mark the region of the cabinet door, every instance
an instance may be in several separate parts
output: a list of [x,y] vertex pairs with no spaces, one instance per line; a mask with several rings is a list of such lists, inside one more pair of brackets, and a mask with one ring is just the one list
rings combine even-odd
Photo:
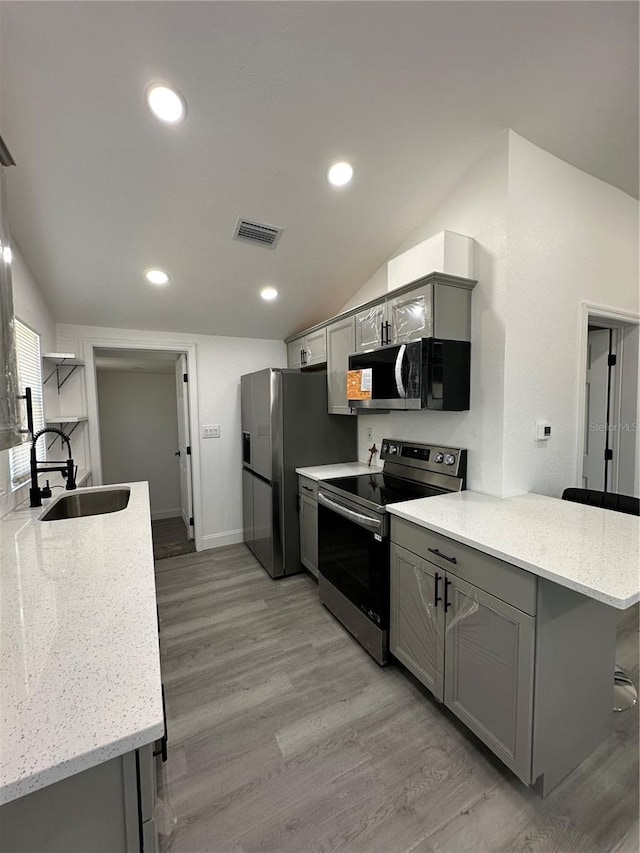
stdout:
[[438,700],[443,701],[444,650],[443,643],[444,611],[442,599],[437,600],[444,592],[444,572],[431,564],[399,546],[392,544],[391,553],[390,650],[434,695]]
[[326,362],[327,358],[326,353],[326,328],[323,328],[307,335],[304,342],[305,355],[305,366],[320,364]]
[[304,338],[299,338],[287,344],[287,360],[289,368],[300,368],[302,365],[302,352],[304,348]]
[[388,301],[388,307],[391,343],[400,343],[417,338],[433,336],[433,287],[430,283]]
[[532,709],[535,620],[512,606],[464,581],[447,574],[447,596],[450,606],[446,614],[445,645],[445,703],[524,783],[531,783]]
[[363,351],[378,348],[382,345],[382,324],[386,322],[387,318],[387,310],[386,303],[381,303],[365,309],[359,312],[355,316],[356,330],[356,351]]
[[333,414],[354,414],[347,401],[346,379],[349,355],[355,352],[355,336],[356,320],[354,316],[350,316],[334,323],[326,328],[327,351],[328,413]]
[[318,578],[318,513],[317,502],[299,494],[300,508],[300,561],[314,576]]

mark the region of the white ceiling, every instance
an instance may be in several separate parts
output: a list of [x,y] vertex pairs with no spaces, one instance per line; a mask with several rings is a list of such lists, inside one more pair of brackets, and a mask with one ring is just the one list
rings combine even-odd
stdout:
[[[9,175],[9,207],[12,231],[59,321],[120,327],[279,338],[337,311],[429,213],[471,162],[507,127],[584,170],[637,196],[638,174],[638,5],[634,2],[326,2],[322,3],[122,2],[48,3],[4,2],[1,8],[1,132],[19,166]],[[158,78],[177,86],[188,102],[187,122],[175,128],[160,125],[144,107],[144,87]],[[284,227],[284,233],[275,252],[230,240],[238,215]],[[356,171],[352,185],[337,192],[326,184],[325,167],[338,158],[350,159]],[[149,287],[141,275],[151,265],[167,269],[173,280],[165,289]],[[274,303],[264,304],[256,293],[265,284],[275,284],[282,296]]]
[[153,351],[132,349],[96,349],[94,353],[96,371],[102,371],[131,372],[129,371],[157,374],[175,374],[178,355],[176,352]]

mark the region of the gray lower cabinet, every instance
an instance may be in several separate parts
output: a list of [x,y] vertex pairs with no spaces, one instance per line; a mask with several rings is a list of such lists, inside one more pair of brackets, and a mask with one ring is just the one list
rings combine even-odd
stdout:
[[524,782],[545,796],[590,754],[610,734],[616,635],[616,613],[613,608],[437,533],[394,517],[391,522],[390,651]]
[[152,744],[109,760],[0,806],[0,847],[13,853],[132,853],[157,853],[157,835],[154,818],[155,794],[155,763]]
[[533,657],[534,619],[490,594],[460,579],[400,546],[392,544],[391,576],[390,650],[434,695],[448,707],[522,779],[529,784],[531,776],[531,709],[533,685]]
[[535,619],[476,587],[450,574],[444,580],[448,584],[447,597],[450,605],[445,615],[445,653],[444,702],[517,776],[528,784],[531,778],[532,721]]
[[300,561],[317,579],[318,575],[318,520],[317,483],[309,478],[299,476],[299,485],[298,501],[299,513],[300,549]]
[[300,562],[316,577],[318,577],[318,502],[300,494]]
[[[400,546],[392,545],[391,582],[390,646],[392,652],[434,695],[438,700],[443,701],[444,670],[443,626],[444,609],[435,605],[437,568]],[[438,587],[442,583],[439,574]]]
[[356,326],[356,318],[352,315],[328,325],[326,332],[327,367],[328,399],[328,410],[330,414],[338,414],[355,415],[355,410],[350,407],[347,398],[347,375],[349,355],[355,352]]

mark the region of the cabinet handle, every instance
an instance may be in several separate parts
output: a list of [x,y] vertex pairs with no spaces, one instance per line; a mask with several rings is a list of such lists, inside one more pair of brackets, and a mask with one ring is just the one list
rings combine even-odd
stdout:
[[453,583],[447,578],[445,578],[445,582],[444,605],[444,609],[446,613],[451,605],[451,603],[449,600],[448,592],[449,588]]
[[438,608],[437,607],[439,601],[442,601],[442,596],[438,594],[439,583],[443,578],[436,571],[435,576],[435,582],[434,603],[434,607]]
[[303,485],[303,489],[307,490],[305,491],[313,492],[313,488],[305,485]]
[[384,340],[385,345],[389,345],[390,341],[390,337],[389,330],[391,324],[388,320],[384,325],[385,329],[385,342]]
[[442,553],[436,548],[428,548],[428,551],[441,558],[453,564],[457,564],[457,559],[454,557],[450,557]]
[[381,346],[384,346],[385,341],[384,340],[384,332],[385,326],[384,322],[381,323],[380,340]]

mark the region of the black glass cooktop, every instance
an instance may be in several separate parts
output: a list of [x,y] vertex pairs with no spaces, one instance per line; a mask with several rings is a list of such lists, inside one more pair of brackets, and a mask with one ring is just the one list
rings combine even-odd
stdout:
[[323,481],[335,490],[341,491],[348,495],[353,495],[362,500],[379,507],[412,499],[445,494],[445,490],[440,489],[420,483],[407,480],[383,473],[374,473],[362,475],[330,479]]

